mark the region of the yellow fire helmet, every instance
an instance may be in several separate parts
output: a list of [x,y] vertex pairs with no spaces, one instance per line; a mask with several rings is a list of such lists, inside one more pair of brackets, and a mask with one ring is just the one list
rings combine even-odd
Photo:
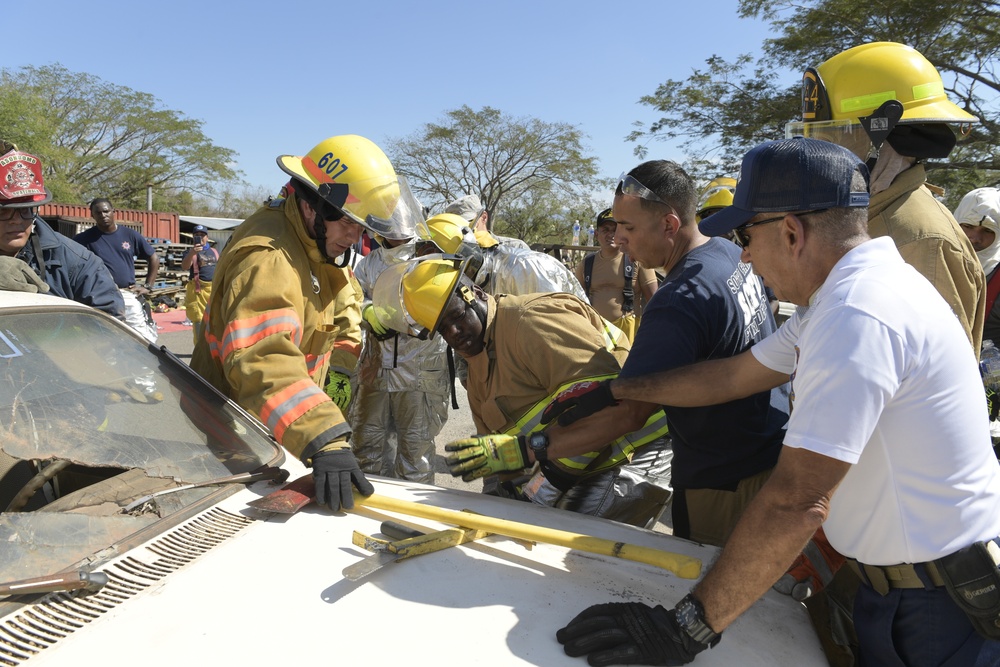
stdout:
[[699,200],[696,220],[698,221],[726,207],[732,205],[737,181],[732,178],[723,176],[713,179],[703,191]]
[[[372,301],[376,316],[386,327],[424,339],[430,339],[435,335],[446,307],[452,295],[460,285],[460,278],[468,261],[454,255],[434,254],[390,266],[380,273],[373,288]],[[462,293],[466,301],[476,298],[466,286],[467,295]]]
[[340,209],[355,222],[367,227],[368,216],[384,220],[390,219],[400,195],[400,188],[396,173],[384,152],[370,140],[357,135],[338,135],[326,139],[318,144],[304,156],[281,155],[276,161],[283,171],[315,190],[327,203]]
[[456,214],[444,213],[433,216],[417,225],[418,239],[433,242],[442,253],[451,254],[469,255],[479,244],[475,234],[469,226],[468,222]]
[[786,124],[785,137],[804,136],[826,140],[847,147],[863,159],[867,158],[869,138],[859,119],[871,116],[886,103],[895,100],[902,106],[902,116],[895,124],[901,125],[923,123],[978,123],[977,117],[963,110],[947,98],[941,76],[933,65],[921,54],[910,46],[892,42],[875,42],[857,46],[842,52],[814,68],[808,68],[803,75],[802,92],[802,120]]

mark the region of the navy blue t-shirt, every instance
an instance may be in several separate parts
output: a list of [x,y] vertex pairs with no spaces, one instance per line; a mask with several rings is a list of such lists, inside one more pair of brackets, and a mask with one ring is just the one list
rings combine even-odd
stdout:
[[[638,331],[620,377],[625,378],[650,374],[710,359],[732,357],[777,330],[761,281],[740,258],[741,250],[729,240],[714,238],[688,253],[669,273],[646,307]],[[788,384],[773,390],[723,404],[694,408],[664,407],[673,443],[672,481],[677,488],[729,488],[742,479],[775,466],[788,420]]]
[[127,288],[135,283],[134,257],[138,256],[143,259],[149,259],[155,251],[146,239],[135,230],[119,225],[114,232],[104,233],[96,225],[73,237],[76,241],[104,260],[118,288]]
[[[207,246],[199,253],[197,258],[193,261],[197,263],[199,276],[199,280],[206,282],[210,282],[214,279],[214,274],[219,257],[219,252],[213,247]],[[194,262],[189,270],[189,279],[194,280]]]

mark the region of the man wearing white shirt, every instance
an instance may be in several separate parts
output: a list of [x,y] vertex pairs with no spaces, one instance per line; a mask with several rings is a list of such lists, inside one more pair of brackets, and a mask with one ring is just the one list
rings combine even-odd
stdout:
[[702,233],[718,236],[733,231],[747,261],[779,297],[801,307],[779,331],[738,356],[704,362],[659,374],[612,381],[599,391],[574,395],[564,408],[585,413],[617,399],[641,397],[668,405],[690,406],[724,402],[792,380],[792,409],[782,452],[771,477],[745,511],[716,563],[686,598],[669,611],[636,603],[597,605],[584,611],[556,635],[570,655],[588,655],[592,664],[679,664],[691,661],[775,582],[822,524],[830,542],[863,577],[853,611],[864,665],[996,665],[1000,659],[1000,602],[994,598],[975,623],[952,598],[997,597],[1000,521],[1000,467],[993,455],[978,365],[959,322],[931,284],[903,261],[890,239],[870,239],[867,232],[868,170],[850,151],[826,142],[798,137],[762,144],[746,154],[733,206],[701,222]]

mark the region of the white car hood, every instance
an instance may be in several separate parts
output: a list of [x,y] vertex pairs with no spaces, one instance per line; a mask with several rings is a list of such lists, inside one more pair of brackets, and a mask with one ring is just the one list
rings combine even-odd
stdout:
[[[393,563],[355,583],[343,578],[341,570],[371,554],[352,545],[352,531],[377,535],[381,521],[391,518],[435,530],[448,527],[431,521],[364,508],[340,515],[313,504],[294,515],[263,515],[245,503],[275,489],[264,481],[223,500],[214,508],[98,568],[110,576],[112,584],[86,598],[56,593],[3,619],[0,629],[0,650],[22,654],[33,665],[317,664],[474,664],[587,665],[583,659],[567,657],[554,634],[589,604],[634,601],[673,606],[694,583],[648,565],[538,543],[531,550],[511,539],[498,536]],[[373,477],[378,494],[677,552],[711,563],[717,550],[666,535],[586,516],[478,494]],[[803,606],[771,591],[726,632],[719,646],[698,656],[697,665],[827,665]]]

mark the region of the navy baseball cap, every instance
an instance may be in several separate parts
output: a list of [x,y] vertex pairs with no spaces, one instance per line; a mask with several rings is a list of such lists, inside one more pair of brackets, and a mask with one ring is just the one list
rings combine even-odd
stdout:
[[206,233],[206,235],[208,231],[206,227],[202,225],[195,225],[193,229],[192,233]]
[[869,191],[850,191],[850,185],[855,171],[862,171],[867,185],[869,178],[868,168],[856,155],[847,149],[831,142],[803,137],[795,137],[763,143],[753,148],[744,157],[732,204],[701,221],[698,229],[707,236],[721,236],[746,223],[757,214],[763,212],[803,211],[830,208],[867,207],[869,203]]

